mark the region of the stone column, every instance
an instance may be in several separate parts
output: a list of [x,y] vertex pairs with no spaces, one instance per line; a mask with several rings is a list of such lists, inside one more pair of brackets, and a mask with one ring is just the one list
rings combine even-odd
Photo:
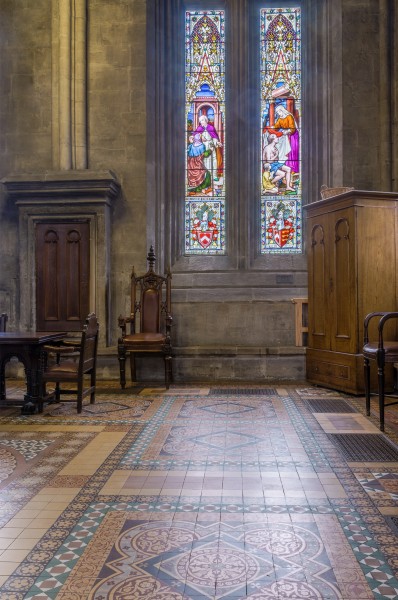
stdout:
[[68,170],[72,168],[72,158],[71,119],[71,16],[71,11],[70,0],[59,0],[59,105],[59,165],[62,170]]
[[86,78],[87,38],[87,0],[57,0],[59,4],[54,7],[54,17],[53,21],[54,31],[54,115],[53,119],[54,131],[58,132],[58,141],[56,134],[54,138],[53,164],[56,169],[67,170],[74,169],[79,170],[87,168],[87,86]]

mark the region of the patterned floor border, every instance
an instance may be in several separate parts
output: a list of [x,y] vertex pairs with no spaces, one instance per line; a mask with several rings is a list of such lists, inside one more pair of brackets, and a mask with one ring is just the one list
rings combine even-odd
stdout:
[[[347,465],[343,456],[329,440],[299,394],[292,393],[290,397],[282,399],[298,434],[309,455],[313,467],[317,470],[329,469],[335,473],[349,496],[349,501],[333,501],[328,509],[332,509],[337,516],[375,596],[381,598],[396,598],[398,594],[398,582],[393,572],[398,568],[397,537],[393,534],[384,517],[378,514],[377,508],[355,477],[354,473]],[[129,449],[134,445],[138,456],[150,442],[159,423],[157,414],[154,422],[146,426],[134,424],[131,430],[76,498],[73,507],[68,508],[36,546],[21,565],[2,587],[2,598],[17,600],[33,598],[54,598],[59,585],[58,578],[43,569],[54,568],[54,559],[65,549],[72,534],[76,540],[76,532],[86,532],[77,536],[81,543],[86,536],[90,537],[112,505],[104,501],[104,507],[100,509],[97,496],[114,469],[118,467]],[[44,595],[34,595],[32,591],[36,580],[48,579],[49,591]],[[153,511],[163,512],[170,509],[163,496],[161,505],[154,503]],[[287,506],[270,506],[268,510],[294,512],[295,508]],[[68,576],[70,566],[59,563],[57,567],[64,568],[63,578]],[[168,397],[168,402],[160,412],[166,413],[174,399]],[[222,507],[207,505],[209,510],[220,512]],[[141,508],[132,506],[132,512]],[[139,439],[144,432],[143,440]],[[78,556],[71,559],[78,560]]]

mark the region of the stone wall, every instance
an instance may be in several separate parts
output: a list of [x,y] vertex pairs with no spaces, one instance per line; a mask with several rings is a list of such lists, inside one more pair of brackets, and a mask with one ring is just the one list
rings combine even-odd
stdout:
[[[152,117],[147,110],[147,81],[154,82],[147,72],[147,4],[145,0],[87,0],[87,65],[88,169],[114,171],[121,185],[122,195],[115,204],[110,235],[112,312],[109,316],[109,345],[100,349],[100,376],[117,377],[116,343],[118,335],[117,316],[128,312],[130,275],[133,264],[138,274],[146,269],[146,254],[151,243],[157,243],[153,222],[154,205],[152,171],[147,168],[147,148],[155,141],[147,136],[147,125]],[[386,96],[390,82],[386,59],[388,39],[385,8],[392,5],[387,0],[308,0],[308,6],[322,25],[312,35],[308,56],[316,63],[306,88],[309,126],[307,147],[308,201],[318,200],[319,184],[350,185],[360,189],[391,190],[391,129]],[[277,276],[281,264],[275,257],[266,269],[245,273],[244,256],[233,271],[220,272],[213,278],[205,268],[192,271],[176,263],[170,265],[173,275],[175,371],[177,380],[232,379],[241,380],[304,379],[305,361],[303,349],[295,347],[294,297],[306,296],[306,267],[304,255],[299,261],[284,261],[282,270],[291,283],[278,283]],[[57,99],[54,59],[57,36],[54,27],[58,0],[26,0],[22,2],[0,0],[0,84],[2,92],[0,106],[0,176],[57,169],[53,112]],[[0,309],[9,311],[11,328],[19,328],[19,250],[18,211],[1,189],[0,196],[0,247],[2,268],[0,272]],[[143,367],[140,375],[149,378],[162,378],[162,367]],[[333,65],[333,72],[327,72],[323,64]],[[341,180],[336,165],[342,163]]]

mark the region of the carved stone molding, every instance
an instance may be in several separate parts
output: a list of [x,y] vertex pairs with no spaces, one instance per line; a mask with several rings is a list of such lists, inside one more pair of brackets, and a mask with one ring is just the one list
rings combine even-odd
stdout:
[[100,348],[111,345],[111,331],[112,319],[110,270],[111,260],[111,220],[112,208],[120,192],[120,184],[115,174],[110,171],[80,170],[82,171],[47,171],[31,174],[12,174],[2,180],[10,199],[18,207],[19,219],[19,261],[20,267],[19,278],[20,318],[19,327],[27,331],[36,329],[36,275],[35,252],[35,227],[37,223],[46,220],[63,221],[83,219],[89,222],[90,232],[90,310],[96,312],[100,323]]

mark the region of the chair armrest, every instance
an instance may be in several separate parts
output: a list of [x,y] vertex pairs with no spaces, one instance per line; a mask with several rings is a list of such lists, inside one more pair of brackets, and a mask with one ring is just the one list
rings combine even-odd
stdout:
[[385,312],[374,312],[367,314],[364,320],[364,344],[366,344],[369,342],[368,331],[369,324],[372,319],[377,316],[382,317],[390,313]]
[[[379,322],[378,326],[379,334],[379,348],[383,350],[383,330],[385,325],[388,320],[393,319],[397,319],[398,317],[398,312],[387,312],[382,317]],[[398,346],[398,342],[397,340],[397,344]]]
[[365,317],[364,326],[364,344],[367,344],[369,342],[368,335],[368,327],[370,322],[373,317],[380,317],[378,324],[378,329],[379,335],[378,346],[380,350],[383,350],[384,345],[383,338],[383,333],[384,327],[387,321],[391,319],[398,319],[398,312],[390,312],[385,311],[381,312],[376,312],[370,313]]
[[118,324],[122,331],[122,338],[126,336],[126,334],[127,324],[130,323],[131,325],[131,332],[132,330],[133,332],[134,328],[135,319],[133,315],[131,315],[128,317],[123,317],[121,314],[118,318]]

